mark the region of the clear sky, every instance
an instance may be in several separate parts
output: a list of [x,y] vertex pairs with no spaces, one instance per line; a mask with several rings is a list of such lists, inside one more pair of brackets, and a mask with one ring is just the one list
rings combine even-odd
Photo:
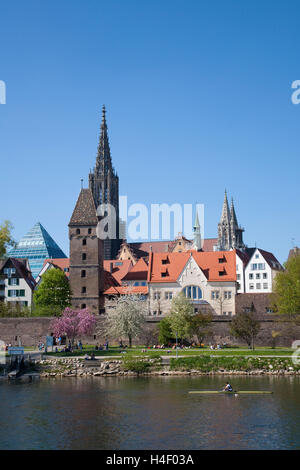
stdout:
[[7,89],[6,105],[0,105],[0,153],[1,157],[0,220],[10,219],[14,226],[14,236],[17,240],[39,220],[64,251],[68,254],[68,223],[80,189],[80,178],[87,185],[88,171],[94,164],[97,150],[102,104],[106,105],[112,157],[120,178],[120,194],[128,196],[129,203],[205,203],[205,237],[216,237],[225,188],[234,197],[238,220],[245,228],[244,240],[250,246],[256,245],[272,252],[283,262],[287,257],[293,239],[300,246],[299,189],[300,106],[291,103],[291,83],[300,78],[299,44],[300,30],[300,1],[276,1],[126,0],[33,0],[8,2],[0,0],[0,80],[5,81]]

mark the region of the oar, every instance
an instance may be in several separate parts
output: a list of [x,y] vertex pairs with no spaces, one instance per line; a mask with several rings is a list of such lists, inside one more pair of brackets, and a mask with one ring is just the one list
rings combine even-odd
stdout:
[[218,394],[222,393],[229,394],[271,394],[274,392],[270,391],[234,391],[230,392],[226,391],[189,391],[190,394]]

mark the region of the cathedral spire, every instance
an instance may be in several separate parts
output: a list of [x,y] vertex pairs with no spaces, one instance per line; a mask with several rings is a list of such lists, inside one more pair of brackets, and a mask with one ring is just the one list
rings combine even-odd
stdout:
[[229,223],[230,218],[229,203],[228,205],[227,192],[225,188],[225,192],[223,205],[222,210],[221,221],[219,222],[223,223],[221,222]]
[[238,224],[235,210],[234,206],[233,197],[231,200],[230,215],[230,217],[231,223],[233,227],[238,227]]
[[104,104],[102,110],[102,118],[100,135],[97,155],[96,162],[96,166],[99,171],[100,168],[100,172],[105,172],[111,168],[111,158],[109,142],[107,129],[106,116],[106,109]]

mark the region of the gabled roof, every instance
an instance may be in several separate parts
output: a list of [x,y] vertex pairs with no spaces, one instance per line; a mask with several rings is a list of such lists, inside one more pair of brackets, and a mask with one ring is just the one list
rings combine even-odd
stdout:
[[[188,251],[190,252],[172,253],[151,253],[149,263],[148,282],[167,283],[172,283],[176,281],[186,265],[191,255],[192,256],[209,281],[216,281],[221,282],[236,281],[236,256],[235,251],[204,252]],[[218,261],[222,258],[222,262]]]
[[[115,280],[117,284],[117,285],[121,285],[122,280],[124,277],[132,267],[132,263],[131,260],[104,260],[103,263],[104,270],[110,274]],[[108,281],[108,276],[107,279]]]
[[144,259],[140,258],[137,262],[123,278],[122,281],[134,281],[134,280],[138,281],[143,280],[147,281],[148,270],[148,266]]
[[90,189],[81,189],[79,196],[77,201],[71,218],[68,226],[77,225],[90,225],[94,226],[98,224],[98,219],[96,213],[96,209],[92,193]]
[[266,251],[259,248],[247,248],[246,251],[248,253],[249,257],[249,262],[257,249],[261,254],[265,260],[271,268],[277,270],[281,270],[283,269],[280,263],[275,256],[271,253]]
[[17,273],[19,277],[24,279],[28,285],[33,291],[34,287],[35,289],[36,283],[31,273],[27,268],[27,260],[25,259],[19,259],[11,257],[7,257],[9,258],[5,259],[2,265],[1,270],[3,270],[8,262],[11,262]]
[[65,269],[68,269],[70,265],[70,259],[68,258],[47,258],[49,259],[45,259],[43,267],[45,267],[47,263],[53,264],[52,265],[56,268],[61,269],[65,274],[68,278],[69,276],[69,271],[65,271]]

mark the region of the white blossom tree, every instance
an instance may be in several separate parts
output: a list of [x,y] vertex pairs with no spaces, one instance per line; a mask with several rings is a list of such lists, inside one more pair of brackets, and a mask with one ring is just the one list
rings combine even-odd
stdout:
[[147,303],[139,295],[128,294],[115,297],[108,301],[106,318],[98,333],[103,333],[107,336],[115,338],[121,338],[127,335],[129,342],[129,346],[132,347],[132,339],[142,333],[146,321],[145,316],[147,309]]

